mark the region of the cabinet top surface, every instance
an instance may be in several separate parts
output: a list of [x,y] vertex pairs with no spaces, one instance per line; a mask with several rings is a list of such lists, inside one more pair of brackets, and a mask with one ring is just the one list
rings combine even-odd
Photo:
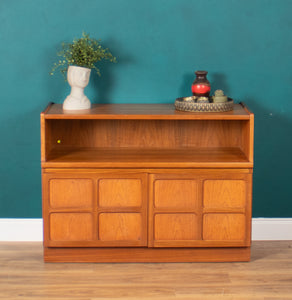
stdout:
[[187,120],[234,120],[248,120],[252,114],[243,104],[235,104],[233,111],[215,113],[197,112],[185,112],[176,110],[174,104],[92,104],[92,108],[87,110],[71,111],[63,111],[62,104],[52,104],[51,102],[42,114],[45,119],[144,119]]

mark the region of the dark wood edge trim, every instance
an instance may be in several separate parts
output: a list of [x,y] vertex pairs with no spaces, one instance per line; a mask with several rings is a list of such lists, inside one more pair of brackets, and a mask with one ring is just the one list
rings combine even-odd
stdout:
[[156,115],[152,116],[148,115],[111,115],[113,114],[105,115],[96,115],[92,114],[84,115],[64,115],[52,114],[46,115],[46,119],[64,119],[68,120],[73,119],[84,120],[82,119],[89,120],[219,120],[217,121],[226,120],[248,120],[250,115],[231,115],[222,117],[218,115],[204,115],[202,112],[201,116],[193,115],[186,116],[186,115],[181,116],[173,115]]
[[246,112],[250,115],[254,115],[247,105],[243,102],[238,103],[241,105]]
[[54,103],[55,102],[49,102],[45,109],[41,112],[41,116],[42,115],[46,114]]
[[[50,102],[46,108],[41,114],[44,114],[46,119],[81,119],[104,120],[165,120],[244,120],[249,119],[249,116],[251,113],[246,107],[243,102],[239,103],[249,115],[225,115],[222,117],[219,112],[214,114],[215,113],[207,113],[197,112],[193,114],[192,112],[175,111],[180,113],[168,115],[164,114],[160,115],[142,114],[92,114],[84,113],[64,114],[47,114],[48,111],[55,102]],[[123,105],[124,103],[114,104],[115,105]],[[143,105],[143,103],[140,104]]]

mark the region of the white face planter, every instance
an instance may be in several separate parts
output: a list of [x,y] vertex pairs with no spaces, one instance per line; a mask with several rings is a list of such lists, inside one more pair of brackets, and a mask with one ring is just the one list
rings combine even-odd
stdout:
[[63,104],[63,109],[66,110],[79,110],[90,109],[91,105],[90,100],[86,97],[84,93],[84,89],[88,84],[90,76],[91,71],[92,70],[87,68],[76,66],[69,66],[67,73],[67,76],[68,82],[71,87],[71,91],[70,95],[66,98]]

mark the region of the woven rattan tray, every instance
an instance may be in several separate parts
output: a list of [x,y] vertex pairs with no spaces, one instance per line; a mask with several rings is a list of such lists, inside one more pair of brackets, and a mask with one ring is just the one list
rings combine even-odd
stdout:
[[195,97],[184,97],[180,98],[175,99],[175,108],[178,110],[184,111],[199,112],[222,112],[229,111],[233,110],[233,103],[234,105],[233,99],[229,98],[227,102],[219,103],[202,103],[196,102],[194,101]]

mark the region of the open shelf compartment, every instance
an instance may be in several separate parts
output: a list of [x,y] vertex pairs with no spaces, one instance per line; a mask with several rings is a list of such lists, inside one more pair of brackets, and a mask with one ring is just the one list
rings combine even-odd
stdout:
[[[152,118],[147,118],[148,114],[138,116],[136,111],[133,115],[117,113],[108,119],[105,114],[95,115],[88,113],[89,118],[85,119],[86,114],[75,115],[69,114],[56,113],[57,108],[53,105],[51,109],[55,114],[43,114],[42,139],[46,141],[42,147],[42,167],[51,167],[132,168],[140,167],[147,168],[166,168],[177,167],[182,168],[205,167],[217,167],[252,168],[252,131],[250,115],[241,107],[241,115],[238,109],[235,118],[225,118],[229,114],[223,113],[221,119],[216,115],[211,115],[206,119],[204,114],[195,114],[191,120],[188,113],[179,114],[179,119],[171,118],[177,114],[169,114],[169,119],[165,119],[167,115],[163,114],[162,105],[158,105],[159,109],[155,114],[152,106]],[[169,105],[165,106],[165,111],[169,111]]]

